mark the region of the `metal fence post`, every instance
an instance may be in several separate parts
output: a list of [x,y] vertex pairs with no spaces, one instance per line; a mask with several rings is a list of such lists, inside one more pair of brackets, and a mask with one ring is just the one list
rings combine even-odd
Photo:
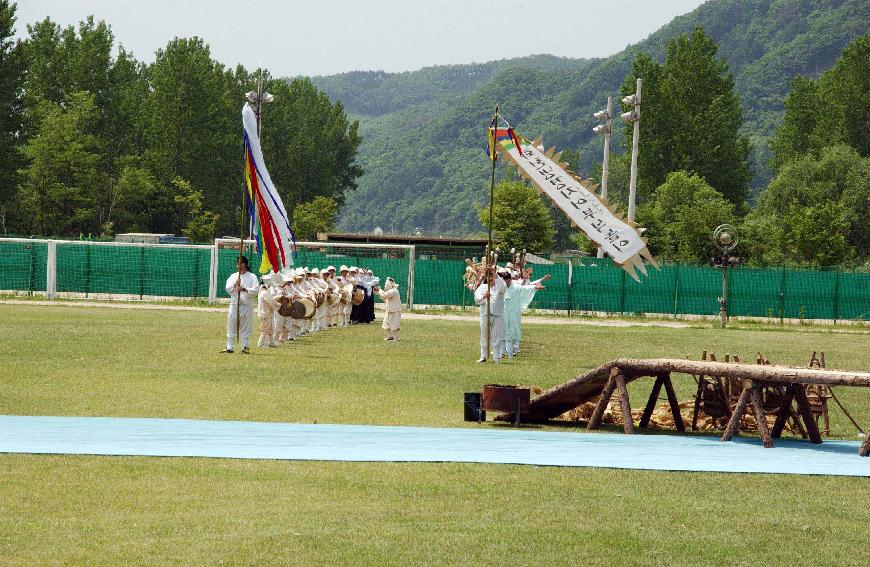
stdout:
[[218,244],[216,240],[212,246],[210,252],[209,286],[208,299],[208,303],[212,304],[216,303],[217,287],[218,263]]
[[785,292],[786,274],[784,267],[781,271],[780,296],[780,324],[784,324],[784,304],[785,300],[784,296]]
[[674,283],[675,287],[674,292],[674,317],[676,317],[678,313],[679,289],[680,280],[679,279],[679,264],[674,264],[674,273],[675,271]]
[[413,309],[414,303],[414,295],[415,273],[414,271],[415,267],[415,246],[412,245],[409,251],[409,264],[407,301],[409,309]]
[[835,326],[839,317],[839,305],[840,283],[840,271],[836,269],[835,276],[835,282],[833,303],[834,319]]
[[57,290],[56,258],[57,254],[56,241],[50,240],[47,244],[46,275],[46,295],[48,299],[55,299]]
[[85,297],[88,298],[90,292],[91,286],[91,244],[85,244],[86,255],[85,276]]

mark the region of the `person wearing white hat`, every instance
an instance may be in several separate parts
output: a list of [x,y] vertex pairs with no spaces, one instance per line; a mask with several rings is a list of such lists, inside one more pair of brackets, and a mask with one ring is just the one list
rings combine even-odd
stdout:
[[[296,339],[296,333],[295,320],[288,316],[283,316],[276,312],[276,326],[280,331],[278,339],[282,344]],[[280,291],[281,295],[285,297],[287,302],[291,302],[299,297],[298,292],[293,284],[294,278],[294,271],[290,268],[285,268],[281,274],[281,280]]]
[[[504,296],[507,289],[507,285],[502,274],[497,275],[491,270],[488,275],[489,283],[485,281],[478,286],[474,293],[475,304],[480,305],[480,357],[477,362],[481,363],[486,361],[488,348],[492,351],[493,361],[499,363],[502,355],[501,344],[503,330]],[[487,298],[490,303],[490,316],[487,320]],[[487,346],[487,333],[489,333],[490,344]],[[507,279],[511,273],[507,272]]]
[[393,340],[398,341],[399,339],[401,312],[401,301],[398,286],[395,282],[392,277],[388,277],[385,282],[384,289],[380,289],[376,284],[374,289],[385,303],[385,314],[382,327],[387,333],[385,339],[388,341]]
[[360,276],[359,281],[365,291],[365,297],[360,307],[362,308],[361,313],[360,322],[369,323],[375,320],[374,307],[373,287],[380,285],[380,278],[374,276],[372,270],[368,269]]
[[238,271],[229,276],[225,285],[225,289],[230,298],[230,303],[228,312],[226,349],[221,352],[232,353],[238,331],[243,354],[250,354],[249,343],[252,332],[253,308],[254,299],[258,296],[259,284],[256,276],[248,270],[248,259],[244,256],[240,256],[237,263]]
[[258,317],[260,334],[258,342],[258,347],[260,348],[276,346],[275,342],[279,331],[275,324],[275,316],[280,305],[275,292],[276,284],[281,275],[271,271],[262,277],[262,283],[259,290],[258,295],[257,313]]

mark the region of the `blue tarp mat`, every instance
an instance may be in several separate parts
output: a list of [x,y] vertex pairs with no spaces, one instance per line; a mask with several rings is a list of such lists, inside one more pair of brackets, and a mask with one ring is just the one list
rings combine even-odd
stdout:
[[758,438],[738,438],[725,444],[716,437],[696,435],[631,435],[600,433],[534,431],[506,427],[454,428],[434,428],[391,426],[337,425],[94,417],[0,416],[0,452],[16,453],[214,457],[224,458],[392,462],[461,462],[690,471],[812,474],[850,476],[870,476],[870,459],[859,457],[857,442],[829,441],[817,446],[800,440],[775,440],[776,448],[764,450]]

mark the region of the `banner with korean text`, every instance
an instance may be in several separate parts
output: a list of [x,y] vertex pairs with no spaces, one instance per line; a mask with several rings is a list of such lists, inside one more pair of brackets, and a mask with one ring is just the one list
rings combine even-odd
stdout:
[[594,194],[585,182],[566,170],[568,164],[559,162],[560,155],[552,149],[544,151],[539,139],[532,142],[519,137],[519,147],[514,141],[516,137],[502,137],[497,145],[498,151],[516,165],[522,176],[530,180],[537,188],[548,196],[570,219],[581,230],[630,275],[637,280],[635,268],[646,274],[644,260],[657,267],[646,245],[646,239],[642,237],[635,224],[622,216],[613,206]]

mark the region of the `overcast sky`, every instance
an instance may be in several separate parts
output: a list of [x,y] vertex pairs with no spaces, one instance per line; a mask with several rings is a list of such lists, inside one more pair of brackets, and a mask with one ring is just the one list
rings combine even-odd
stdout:
[[90,14],[111,24],[116,39],[141,60],[153,62],[154,52],[175,36],[200,36],[210,45],[213,58],[227,65],[242,64],[251,69],[261,63],[277,76],[320,75],[356,70],[406,71],[437,64],[471,63],[543,53],[571,57],[597,57],[610,55],[644,38],[677,16],[688,12],[704,2],[698,0],[284,0],[60,0],[17,0],[18,37],[26,36],[26,24],[48,17],[64,26],[76,23]]

